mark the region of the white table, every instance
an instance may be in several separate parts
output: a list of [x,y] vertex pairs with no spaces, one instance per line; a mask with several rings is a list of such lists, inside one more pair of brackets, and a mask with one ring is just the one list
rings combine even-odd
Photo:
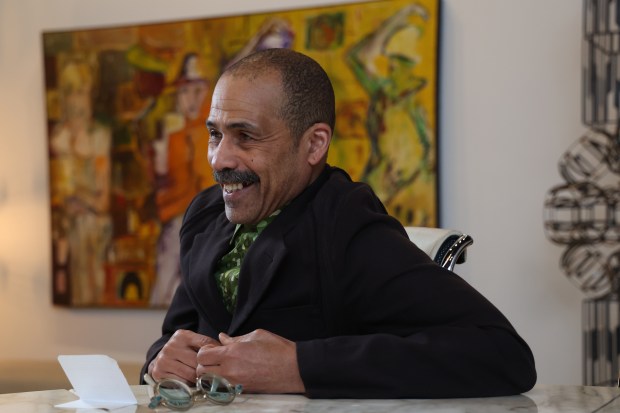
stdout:
[[[546,412],[579,413],[588,412],[607,413],[620,411],[620,389],[611,387],[595,387],[556,385],[538,385],[531,391],[522,395],[506,397],[458,399],[416,400],[418,399],[366,400],[341,399],[337,400],[311,399],[295,395],[259,395],[241,394],[231,405],[220,407],[205,403],[196,405],[189,411],[194,413],[207,412],[251,413],[270,412],[310,413],[319,412],[343,413],[418,412],[454,413],[463,412],[481,413],[512,412]],[[52,407],[55,405],[77,399],[72,393],[66,390],[45,391],[5,394],[0,394],[0,413],[52,413],[74,412],[85,413],[86,410],[65,410]],[[145,413],[154,411],[147,407],[149,398],[147,386],[131,386],[140,404],[121,410],[112,410],[121,413]],[[169,410],[160,406],[156,412],[164,412]],[[91,410],[87,412],[102,412],[103,410]]]

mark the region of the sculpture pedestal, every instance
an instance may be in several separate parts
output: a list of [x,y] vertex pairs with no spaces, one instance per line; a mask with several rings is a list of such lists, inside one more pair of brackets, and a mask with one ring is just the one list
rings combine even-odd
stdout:
[[591,386],[617,386],[620,369],[619,363],[620,349],[620,300],[618,294],[609,294],[600,298],[583,300],[582,308],[583,354],[583,384]]

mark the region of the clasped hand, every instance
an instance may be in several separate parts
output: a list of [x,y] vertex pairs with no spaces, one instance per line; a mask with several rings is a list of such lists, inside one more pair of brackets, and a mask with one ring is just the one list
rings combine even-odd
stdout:
[[149,366],[149,372],[156,381],[165,378],[175,378],[192,385],[198,376],[205,373],[212,373],[227,378],[231,383],[243,385],[244,392],[265,393],[303,393],[305,389],[299,373],[295,343],[268,331],[259,329],[242,336],[232,337],[220,332],[218,340],[187,330],[178,330],[174,334]]

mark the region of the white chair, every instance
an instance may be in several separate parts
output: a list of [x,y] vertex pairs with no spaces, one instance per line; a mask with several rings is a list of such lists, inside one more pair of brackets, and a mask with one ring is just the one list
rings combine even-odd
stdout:
[[453,271],[455,265],[465,262],[466,258],[466,249],[473,244],[473,238],[470,236],[459,231],[449,229],[422,227],[405,227],[410,240],[426,253],[439,265],[451,271]]

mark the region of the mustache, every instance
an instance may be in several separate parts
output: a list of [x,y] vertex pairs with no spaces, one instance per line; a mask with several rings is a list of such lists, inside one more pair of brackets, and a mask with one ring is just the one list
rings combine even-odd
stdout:
[[220,184],[225,184],[240,183],[246,185],[252,184],[260,181],[259,177],[254,173],[250,171],[240,171],[229,169],[224,169],[219,171],[214,171],[213,174],[215,181]]

